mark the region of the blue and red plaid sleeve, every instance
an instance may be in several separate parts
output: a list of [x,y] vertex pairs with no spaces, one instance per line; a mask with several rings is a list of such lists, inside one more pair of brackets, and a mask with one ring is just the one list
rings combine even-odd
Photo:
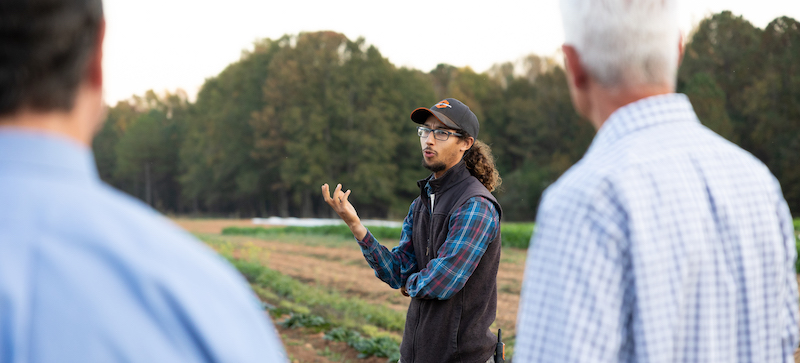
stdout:
[[451,216],[449,222],[449,231],[445,243],[439,248],[437,258],[431,260],[424,268],[408,277],[406,284],[408,294],[413,297],[444,300],[448,299],[461,290],[477,266],[489,245],[497,236],[499,232],[499,217],[495,207],[491,202],[482,197],[472,197]]
[[411,204],[408,214],[404,220],[399,245],[390,251],[385,247],[378,243],[369,231],[367,233],[363,240],[358,241],[366,260],[375,271],[376,277],[385,282],[393,288],[397,289],[404,286],[409,276],[417,270],[417,264],[411,239],[413,222],[413,211],[416,201]]

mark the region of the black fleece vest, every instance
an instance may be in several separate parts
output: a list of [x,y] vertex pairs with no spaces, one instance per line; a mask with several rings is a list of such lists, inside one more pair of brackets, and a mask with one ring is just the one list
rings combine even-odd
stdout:
[[[409,306],[402,344],[400,349],[403,363],[484,363],[493,355],[497,337],[488,329],[496,318],[497,300],[497,285],[496,281],[501,251],[499,232],[497,238],[491,242],[476,268],[463,288],[448,300],[412,298]],[[432,214],[430,199],[424,189],[430,178],[418,181],[422,194],[417,198],[413,214],[412,242],[419,268],[424,268],[434,258],[448,235],[450,216],[471,197],[480,196],[492,202],[500,215],[500,205],[487,189],[468,171],[462,161],[446,172],[441,178],[430,180],[435,203]]]

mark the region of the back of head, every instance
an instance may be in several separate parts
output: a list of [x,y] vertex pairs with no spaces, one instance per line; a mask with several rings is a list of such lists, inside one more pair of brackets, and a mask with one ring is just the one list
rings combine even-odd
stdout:
[[98,33],[103,21],[102,0],[1,0],[0,5],[0,117],[11,115],[23,109],[40,112],[57,111],[70,111],[73,107],[77,91],[84,78],[90,57],[98,45]]
[[677,0],[561,0],[561,9],[565,31],[565,43],[574,47],[580,56],[581,64],[596,81],[606,87],[649,85],[670,85],[674,88],[678,66],[680,33],[677,16]]

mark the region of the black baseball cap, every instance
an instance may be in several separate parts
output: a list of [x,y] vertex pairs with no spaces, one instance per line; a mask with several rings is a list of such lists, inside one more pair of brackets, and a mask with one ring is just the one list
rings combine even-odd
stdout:
[[419,124],[424,124],[428,117],[432,115],[451,129],[464,130],[471,136],[477,140],[480,127],[477,117],[465,104],[458,100],[453,98],[446,98],[432,106],[430,109],[426,108],[417,108],[411,113],[410,118],[415,122]]

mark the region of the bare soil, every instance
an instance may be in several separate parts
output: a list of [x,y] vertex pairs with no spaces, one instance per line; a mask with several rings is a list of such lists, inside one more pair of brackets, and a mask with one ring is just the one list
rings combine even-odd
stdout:
[[268,226],[253,224],[251,219],[193,219],[189,218],[176,217],[170,219],[181,227],[193,233],[197,233],[220,234],[223,228],[232,226],[243,227],[252,227],[259,226],[266,227]]

